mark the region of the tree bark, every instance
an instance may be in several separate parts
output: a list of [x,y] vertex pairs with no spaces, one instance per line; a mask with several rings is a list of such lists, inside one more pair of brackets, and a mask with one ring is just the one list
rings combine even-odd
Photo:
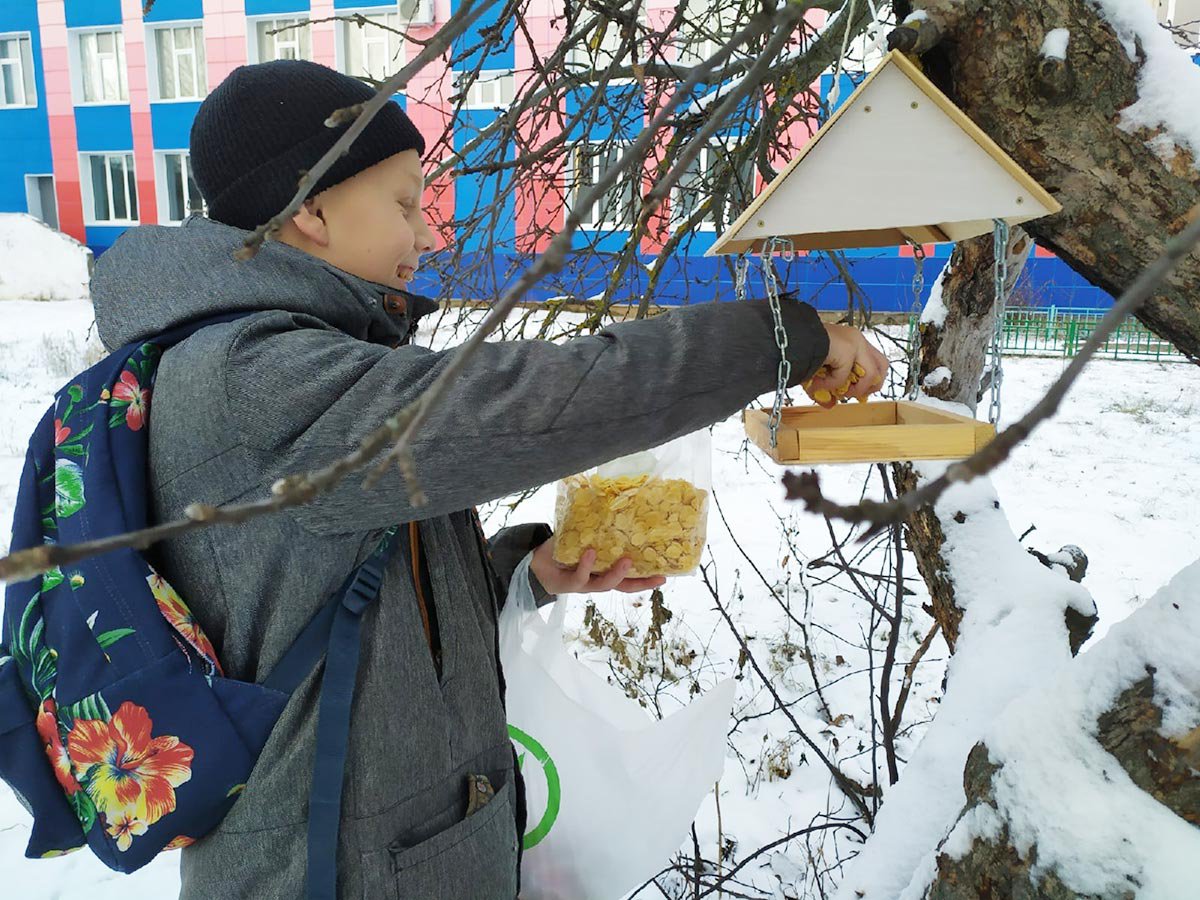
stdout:
[[[1034,4],[1017,0],[929,0],[913,4],[928,14],[917,28],[900,27],[890,42],[922,51],[934,47],[927,69],[936,80],[943,69],[949,75],[939,85],[959,107],[1063,205],[1061,213],[1026,223],[1026,230],[1087,280],[1115,296],[1121,293],[1144,267],[1160,255],[1167,239],[1183,227],[1188,213],[1200,200],[1200,173],[1189,150],[1174,145],[1160,130],[1122,130],[1121,113],[1137,99],[1137,82],[1144,58],[1139,44],[1132,60],[1114,31],[1088,0],[1047,0]],[[1160,291],[1137,312],[1138,318],[1194,361],[1200,362],[1200,255],[1194,254],[1181,263]],[[1066,62],[1051,64],[1039,54],[1045,35],[1054,28],[1070,29]]]
[[[909,388],[917,377],[927,395],[975,409],[981,393],[981,378],[997,314],[994,279],[994,248],[991,236],[986,236],[958,243],[941,278],[941,297],[947,312],[944,321],[921,323],[919,364],[909,377]],[[943,551],[945,536],[943,525],[933,509],[927,507],[917,511],[906,524],[907,541],[931,596],[928,612],[938,621],[951,653],[955,651],[962,614],[955,597],[954,579]],[[1020,228],[1012,229],[1007,247],[1006,299],[1019,278],[1033,243]],[[1071,649],[1074,655],[1090,635],[1096,619],[1069,608],[1065,612]],[[895,463],[892,468],[898,491],[905,494],[918,488],[918,477],[911,463]],[[1077,582],[1086,570],[1086,556],[1080,551],[1067,572]],[[928,377],[938,369],[949,369],[950,377],[933,384]],[[1048,568],[1055,564],[1047,555],[1031,551]]]
[[[932,397],[976,408],[984,364],[995,321],[994,250],[991,235],[957,243],[941,278],[941,294],[947,313],[943,323],[923,322],[919,327],[920,352],[919,363],[909,374],[907,387],[911,389],[915,378]],[[953,580],[942,552],[945,535],[935,510],[927,507],[916,512],[907,522],[906,538],[932,599],[927,611],[937,620],[950,652],[955,650],[962,613],[955,600]],[[1032,244],[1020,228],[1011,230],[1008,245],[1009,261],[1005,297],[1010,293],[1020,275]],[[916,490],[919,479],[911,463],[893,463],[893,474],[900,494]],[[939,368],[948,368],[952,377],[937,384],[926,384],[929,375]]]
[[[1161,736],[1162,711],[1154,702],[1154,670],[1148,666],[1148,675],[1123,692],[1097,722],[1097,739],[1137,785],[1184,820],[1200,827],[1200,728],[1178,741]],[[936,878],[925,895],[928,900],[978,900],[982,898],[1023,898],[1045,900],[1086,900],[1065,885],[1053,871],[1034,881],[1029,876],[1037,858],[1035,846],[1024,857],[1012,846],[1007,822],[993,841],[976,839],[967,853],[957,860],[943,853],[938,855]],[[985,743],[980,743],[971,752],[963,775],[967,801],[963,814],[982,804],[996,807],[992,780],[1001,767],[991,763]],[[1133,890],[1116,896],[1134,897]]]

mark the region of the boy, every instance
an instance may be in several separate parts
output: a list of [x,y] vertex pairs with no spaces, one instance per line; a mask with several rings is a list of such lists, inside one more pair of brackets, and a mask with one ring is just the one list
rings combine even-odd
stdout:
[[[394,470],[372,491],[363,491],[361,473],[306,506],[242,524],[192,532],[158,546],[153,562],[189,603],[232,678],[261,681],[343,577],[372,550],[384,530],[403,522],[401,547],[365,620],[345,775],[338,860],[339,894],[346,897],[514,898],[523,803],[505,723],[502,676],[495,654],[496,608],[472,510],[476,504],[549,481],[722,420],[775,385],[777,359],[770,312],[764,303],[699,305],[557,345],[537,341],[485,344],[419,433],[413,450],[428,505],[411,508],[406,486]],[[160,332],[177,323],[237,311],[242,318],[205,328],[163,355],[149,425],[153,520],[176,519],[189,502],[225,503],[263,496],[281,475],[325,466],[421,393],[450,358],[407,343],[427,305],[403,292],[435,240],[421,212],[423,138],[398,106],[388,103],[278,236],[248,263],[232,258],[247,232],[287,205],[299,171],[311,167],[341,133],[322,124],[331,111],[369,99],[370,88],[314,63],[285,61],[238,68],[202,104],[191,132],[192,163],[210,213],[176,228],[140,227],[127,232],[98,262],[92,290],[100,336],[110,349]],[[307,811],[321,667],[293,694],[240,799],[218,829],[182,853],[183,898],[294,898],[304,891]],[[822,325],[811,307],[787,302],[783,310],[796,384],[826,363],[834,372],[812,390],[843,383],[855,361],[867,369],[851,396],[881,385],[887,364],[854,330]],[[491,542],[502,593],[518,559],[533,549],[537,594],[648,589],[661,579],[626,579],[627,559],[606,573],[591,572],[591,554],[573,571],[560,571],[551,560],[548,527],[528,526],[504,531]]]

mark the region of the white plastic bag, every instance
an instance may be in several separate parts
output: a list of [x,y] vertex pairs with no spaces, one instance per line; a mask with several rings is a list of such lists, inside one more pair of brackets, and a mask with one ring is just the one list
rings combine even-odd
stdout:
[[711,439],[708,430],[701,430],[646,451],[623,457],[559,482],[556,507],[554,559],[562,566],[575,567],[584,551],[590,548],[597,552],[596,571],[605,571],[626,555],[634,561],[628,577],[689,574],[697,569],[705,543],[708,501],[711,485]]
[[525,778],[528,816],[522,871],[521,900],[616,900],[657,873],[682,843],[704,797],[721,775],[735,682],[727,679],[680,711],[658,721],[570,654],[561,641],[567,598],[554,602],[547,622],[537,609],[529,586],[529,556],[517,567],[500,621],[500,653],[507,686],[508,725]]

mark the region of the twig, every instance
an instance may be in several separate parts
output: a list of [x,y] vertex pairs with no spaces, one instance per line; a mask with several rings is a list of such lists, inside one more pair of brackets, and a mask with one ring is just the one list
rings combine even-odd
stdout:
[[241,259],[249,259],[256,255],[265,240],[274,235],[301,207],[312,190],[331,166],[347,152],[350,146],[367,127],[376,114],[389,102],[392,95],[403,90],[412,76],[450,47],[454,39],[463,32],[498,0],[464,0],[459,9],[411,62],[385,81],[373,97],[362,105],[332,112],[325,125],[335,127],[353,116],[353,122],[326,153],[300,178],[296,193],[286,207],[265,223],[259,226],[247,237],[237,255]]
[[782,700],[770,679],[763,670],[723,604],[715,587],[709,579],[708,568],[703,566],[700,570],[703,580],[720,612],[738,643],[743,654],[781,711],[791,724],[794,732],[814,753],[829,770],[839,788],[869,824],[872,820],[872,813],[863,800],[869,791],[845,774],[806,733],[788,707]]
[[[690,76],[668,100],[625,154],[599,178],[568,216],[565,227],[556,235],[547,248],[495,305],[472,335],[458,350],[439,376],[408,409],[412,410],[411,419],[394,446],[366,480],[365,487],[372,487],[406,451],[416,433],[448,388],[489,335],[501,324],[528,289],[545,275],[562,268],[572,242],[572,236],[582,222],[584,212],[604,196],[633,159],[642,158],[673,109],[687,98],[709,70],[724,61],[736,47],[772,26],[776,30],[755,65],[739,85],[730,93],[713,120],[713,132],[726,109],[733,109],[756,85],[754,77],[785,44],[793,26],[803,19],[805,6],[785,4],[777,14],[757,14],[748,26],[706,62],[694,67]],[[646,199],[664,196],[684,171],[684,163],[700,152],[698,145],[685,151],[680,161]]]
[[1187,226],[1170,240],[1161,255],[1143,270],[1100,322],[1068,367],[1028,413],[967,459],[950,465],[942,475],[901,498],[887,502],[865,500],[855,505],[843,505],[827,499],[821,492],[819,478],[814,471],[797,474],[790,472],[783,477],[788,499],[802,501],[807,510],[854,523],[871,523],[872,527],[859,539],[864,542],[889,525],[902,523],[919,508],[933,504],[954,484],[968,482],[993,470],[1008,458],[1013,449],[1029,437],[1038,424],[1056,413],[1063,399],[1090,359],[1124,320],[1148,299],[1182,259],[1192,251],[1200,240],[1200,208],[1199,204],[1189,213]]

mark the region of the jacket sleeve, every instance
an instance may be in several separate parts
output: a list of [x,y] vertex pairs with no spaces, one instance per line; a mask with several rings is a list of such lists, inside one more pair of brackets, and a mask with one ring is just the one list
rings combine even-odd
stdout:
[[[374,462],[292,513],[304,527],[319,533],[363,532],[465,509],[505,495],[550,482],[617,457],[654,446],[726,418],[775,387],[778,358],[771,315],[765,301],[710,303],[675,310],[650,319],[616,324],[595,334],[559,343],[540,341],[488,342],[482,346],[431,413],[412,444],[418,482],[428,501],[416,509],[395,466],[368,491],[362,485]],[[348,453],[369,433],[420,395],[446,367],[456,349],[438,352],[415,346],[389,348],[355,339],[300,314],[281,312],[254,317],[233,337],[225,370],[225,392],[242,445],[279,476],[321,468]],[[828,336],[813,307],[792,301],[783,305],[794,384],[811,376],[828,354]]]
[[[499,580],[502,598],[507,595],[516,567],[526,555],[551,538],[553,533],[549,525],[542,523],[527,523],[501,529],[488,540],[488,548],[493,568]],[[537,605],[542,606],[554,600],[555,596],[548,593],[531,570],[530,584]]]

